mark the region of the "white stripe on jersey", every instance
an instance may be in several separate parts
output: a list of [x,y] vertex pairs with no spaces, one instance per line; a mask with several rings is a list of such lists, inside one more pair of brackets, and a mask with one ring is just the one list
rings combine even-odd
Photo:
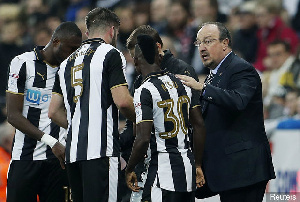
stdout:
[[[189,171],[193,169],[190,161],[187,155],[187,152],[183,153],[182,151],[181,155],[183,158],[182,157],[183,161],[185,170],[186,178],[186,182],[189,182],[192,178],[192,172]],[[193,191],[194,189],[194,187],[192,187],[192,183],[187,183],[187,190],[189,191]]]
[[[159,153],[158,156],[158,176],[159,180],[160,188],[171,191],[175,191],[173,179],[172,172],[169,172],[172,170],[169,155],[168,153]],[[171,180],[171,184],[170,182]]]
[[[88,138],[88,147],[92,148],[94,149],[88,149],[87,154],[88,160],[91,159],[98,158],[100,151],[101,147],[100,148],[99,144],[101,145],[101,128],[99,127],[98,131],[98,135],[94,135],[93,138]],[[100,99],[102,95],[101,88],[102,74],[97,73],[95,69],[95,72],[91,73],[90,74],[90,79],[95,82],[90,82],[90,92],[95,92],[99,93],[99,95]],[[100,103],[98,99],[90,99],[89,110],[90,112],[94,110],[95,111],[100,113],[102,109],[101,106],[101,101]],[[94,117],[89,119],[89,125],[92,126],[99,126],[99,123],[102,123],[103,116],[95,116]],[[91,62],[91,66],[97,66],[97,60],[92,60]],[[90,127],[89,126],[88,133],[92,135],[94,128]],[[99,55],[99,61],[103,61],[104,59],[104,55]],[[89,70],[93,72],[93,69]],[[89,45],[84,45],[87,46]]]
[[[79,139],[78,135],[72,135],[72,139],[70,149],[70,162],[74,162],[76,161],[77,153],[78,137]],[[71,124],[72,130],[72,134],[77,134],[79,133],[80,119],[73,119],[72,122],[72,126]],[[81,114],[80,105],[76,105],[75,112],[74,111],[74,116],[77,115],[75,116],[81,117]],[[80,104],[80,101],[79,102]]]
[[154,202],[161,202],[162,200],[162,190],[160,188],[156,187],[152,187],[151,190],[151,201]]
[[109,195],[108,202],[116,202],[117,200],[117,196],[118,190],[117,192],[118,186],[118,163],[119,165],[118,157],[109,157]]
[[[107,111],[108,116],[107,117],[107,131],[113,131],[113,120],[108,117],[112,117],[113,112],[112,111],[112,106],[110,106]],[[113,148],[113,136],[107,136],[108,140],[107,138],[107,147],[106,156],[112,156]]]

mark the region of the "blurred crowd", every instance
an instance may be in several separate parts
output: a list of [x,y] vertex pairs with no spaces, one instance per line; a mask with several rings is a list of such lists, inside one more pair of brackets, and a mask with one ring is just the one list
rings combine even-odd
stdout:
[[[275,120],[291,117],[300,118],[300,99],[299,95],[300,85],[300,48],[299,44],[300,36],[300,0],[295,0],[0,0],[0,103],[1,107],[0,116],[1,128],[7,128],[5,110],[5,91],[7,83],[7,72],[9,64],[13,57],[31,49],[37,45],[44,46],[50,40],[52,32],[62,21],[74,21],[81,29],[85,39],[85,16],[93,7],[106,7],[112,9],[120,17],[121,23],[119,36],[118,47],[125,55],[127,62],[127,74],[129,86],[134,80],[136,75],[132,59],[126,48],[126,41],[131,32],[140,25],[148,24],[155,28],[162,37],[165,49],[170,49],[175,56],[190,64],[195,68],[200,80],[204,78],[208,71],[203,65],[194,43],[199,25],[205,22],[214,21],[225,23],[232,35],[233,43],[233,51],[247,61],[253,64],[261,76],[263,87],[264,106],[266,120]],[[7,137],[6,133],[13,135],[10,129],[2,129],[0,136],[1,147],[3,144],[2,137]]]

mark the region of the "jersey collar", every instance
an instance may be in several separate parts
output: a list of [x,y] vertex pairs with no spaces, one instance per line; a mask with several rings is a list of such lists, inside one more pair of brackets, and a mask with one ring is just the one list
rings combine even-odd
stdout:
[[44,62],[44,58],[42,54],[41,55],[41,50],[45,47],[43,46],[38,46],[33,49],[35,50],[33,50],[36,56],[36,60],[42,62]]
[[149,79],[153,77],[157,77],[165,75],[168,71],[166,70],[161,70],[163,71],[156,72],[152,72],[146,76],[142,83],[143,83]]
[[48,63],[44,58],[41,52],[41,50],[45,47],[43,46],[38,46],[33,49],[35,50],[33,50],[36,56],[36,61],[40,62],[41,63],[46,64],[53,68],[55,68],[58,66],[54,66]]
[[93,39],[88,39],[82,42],[82,45],[87,44],[89,44],[95,42],[102,43],[106,43],[103,39],[99,38],[91,38]]

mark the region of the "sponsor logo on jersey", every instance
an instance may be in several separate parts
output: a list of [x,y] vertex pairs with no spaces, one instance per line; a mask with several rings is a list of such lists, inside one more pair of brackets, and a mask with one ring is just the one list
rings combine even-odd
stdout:
[[39,104],[44,103],[49,101],[51,97],[51,94],[48,94],[42,95],[40,91],[36,90],[28,89],[27,92],[26,100],[30,102],[35,104]]

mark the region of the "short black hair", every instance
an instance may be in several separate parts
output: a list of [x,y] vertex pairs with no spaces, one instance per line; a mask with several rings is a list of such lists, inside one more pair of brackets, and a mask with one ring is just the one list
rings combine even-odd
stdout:
[[104,29],[110,26],[114,26],[118,28],[119,28],[120,24],[120,20],[118,16],[115,13],[108,9],[106,8],[98,7],[96,8],[95,8],[88,13],[85,19],[86,26],[88,31],[91,32],[92,32],[97,29],[98,30],[106,30]]
[[268,46],[268,47],[276,45],[283,45],[286,52],[290,52],[291,51],[291,47],[289,42],[283,39],[275,39],[275,40],[271,42]]
[[228,45],[231,49],[232,44],[232,40],[231,35],[229,31],[223,23],[217,22],[205,22],[207,23],[203,23],[200,27],[200,29],[206,25],[216,25],[220,33],[219,36],[219,40],[221,41],[227,38],[228,38],[229,42]]
[[127,40],[127,45],[126,43],[127,49],[133,49],[135,46],[137,42],[137,36],[143,34],[151,36],[155,42],[155,43],[159,43],[163,48],[163,43],[161,38],[158,33],[155,29],[148,25],[142,25],[138,27],[130,34],[130,35]]
[[70,37],[73,36],[79,37],[82,38],[82,33],[80,29],[78,27],[74,22],[63,22],[56,28],[52,35],[52,37],[51,39],[57,38],[61,40],[61,39],[65,39]]
[[155,61],[155,56],[157,48],[156,49],[156,44],[154,40],[151,36],[143,34],[137,36],[137,44],[140,48],[145,59],[149,64],[153,64]]

